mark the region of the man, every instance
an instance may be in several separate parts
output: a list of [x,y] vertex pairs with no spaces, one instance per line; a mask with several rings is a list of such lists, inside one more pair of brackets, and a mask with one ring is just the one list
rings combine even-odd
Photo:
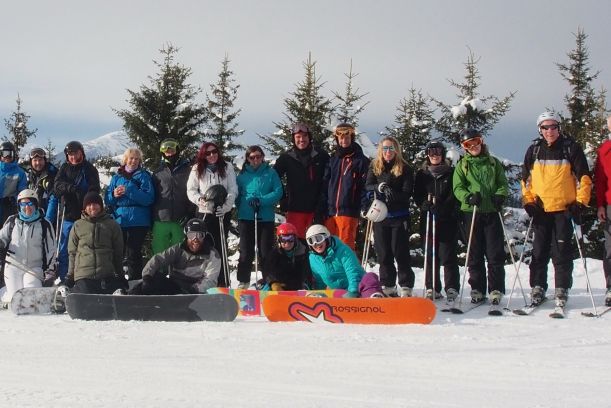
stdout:
[[71,141],[65,147],[64,151],[66,158],[66,162],[62,164],[55,178],[54,194],[57,198],[57,202],[51,200],[49,203],[47,219],[54,225],[56,216],[60,224],[59,242],[58,275],[63,283],[68,270],[68,242],[71,228],[76,220],[80,219],[83,206],[83,199],[88,192],[100,193],[100,184],[98,170],[86,159],[84,149],[81,143],[77,141]]
[[[35,191],[37,194],[39,206],[47,215],[49,201],[56,199],[53,195],[54,184],[54,180],[58,170],[52,163],[47,160],[47,156],[45,150],[39,147],[35,147],[30,152],[30,167],[27,174],[28,178],[28,188]],[[57,214],[49,214],[48,218],[55,218]]]
[[[142,282],[134,287],[129,294],[160,295],[187,294],[205,293],[208,289],[216,286],[221,268],[221,261],[219,253],[214,247],[213,240],[206,228],[204,221],[196,217],[187,222],[184,231],[186,238],[184,242],[176,244],[158,254],[154,255],[146,264],[142,272]],[[169,274],[165,274],[169,269]]]
[[15,146],[11,142],[5,141],[0,144],[0,225],[1,227],[9,216],[17,213],[16,197],[20,191],[27,187],[27,178],[25,172],[17,163],[16,158]]
[[322,201],[326,209],[328,217],[325,223],[331,234],[337,236],[354,251],[358,227],[360,210],[364,196],[364,188],[370,161],[363,153],[362,148],[355,141],[355,129],[350,123],[340,123],[335,129],[334,133],[336,144],[336,150],[329,160],[323,180]]
[[281,179],[285,180],[284,187],[285,196],[281,202],[282,209],[286,211],[286,222],[293,224],[296,228],[298,238],[305,239],[305,231],[314,221],[315,215],[318,221],[324,217],[324,208],[321,204],[322,181],[329,156],[325,151],[312,145],[312,136],[309,127],[302,123],[295,123],[291,129],[293,140],[293,148],[279,155],[274,167]]
[[160,165],[153,173],[153,180],[155,187],[156,197],[153,209],[152,250],[155,254],[183,241],[184,237],[182,223],[193,217],[196,208],[189,200],[187,193],[187,182],[191,170],[190,161],[180,157],[179,143],[173,139],[164,139],[159,147],[162,157]]
[[[508,194],[508,184],[503,167],[499,160],[491,156],[480,132],[475,129],[469,128],[463,130],[460,135],[462,146],[466,153],[457,164],[453,176],[453,192],[460,204],[465,230],[470,232],[474,211],[475,216],[472,234],[469,238],[471,244],[470,249],[468,267],[471,290],[471,303],[479,303],[484,301],[487,285],[491,303],[495,305],[499,305],[505,291],[504,246],[504,235],[499,212]],[[486,281],[485,257],[487,261],[488,276]]]
[[582,148],[571,138],[560,133],[560,119],[552,112],[544,112],[537,118],[537,126],[540,136],[527,150],[524,161],[522,179],[523,204],[526,211],[532,218],[534,235],[532,259],[530,265],[531,300],[534,305],[539,305],[546,299],[545,294],[548,287],[547,280],[547,266],[551,257],[555,272],[555,291],[556,305],[563,308],[568,298],[568,292],[572,285],[573,260],[572,256],[573,222],[580,223],[582,209],[589,203],[592,184],[587,162]]
[[[597,215],[600,222],[604,224],[605,242],[605,248],[603,262],[603,268],[605,276],[607,291],[605,301],[606,306],[611,306],[611,154],[611,140],[606,140],[599,148],[597,152],[597,160],[595,166],[594,176],[596,193],[597,207]],[[611,133],[611,115],[607,120],[607,127]]]

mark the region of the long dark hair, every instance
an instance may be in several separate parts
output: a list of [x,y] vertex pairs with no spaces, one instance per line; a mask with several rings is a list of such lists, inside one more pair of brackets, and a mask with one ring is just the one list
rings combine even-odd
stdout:
[[245,171],[247,163],[248,165],[249,163],[248,159],[251,153],[257,152],[260,153],[263,157],[263,161],[265,157],[265,155],[262,149],[259,145],[252,145],[247,148],[245,154],[244,158],[244,162],[241,169],[241,173]]
[[204,142],[200,148],[196,156],[197,170],[198,177],[201,177],[205,170],[207,165],[209,164],[207,160],[206,153],[207,149],[212,146],[218,151],[217,170],[220,177],[224,178],[226,175],[226,170],[227,164],[220,150],[216,144],[211,142]]

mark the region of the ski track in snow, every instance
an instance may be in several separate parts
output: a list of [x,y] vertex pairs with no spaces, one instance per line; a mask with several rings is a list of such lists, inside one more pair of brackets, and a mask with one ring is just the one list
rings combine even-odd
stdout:
[[[320,325],[305,323],[269,323],[262,317],[240,317],[233,323],[90,322],[71,320],[67,315],[17,316],[8,311],[0,311],[0,337],[3,398],[0,407],[143,407],[247,406],[254,407],[459,407],[469,406],[558,408],[562,407],[609,406],[607,389],[608,359],[611,354],[611,313],[599,318],[582,317],[581,311],[592,311],[581,262],[576,260],[574,274],[575,283],[569,299],[566,320],[549,319],[554,301],[547,302],[530,316],[517,316],[507,311],[503,317],[487,316],[488,306],[483,306],[463,315],[438,312],[432,325]],[[603,310],[604,278],[600,261],[587,260],[599,312]],[[512,298],[511,308],[522,307],[524,302],[518,287]],[[417,277],[415,294],[421,295],[423,271],[415,269]],[[507,294],[513,281],[513,266],[507,265]],[[522,282],[528,282],[525,267],[521,275]]]

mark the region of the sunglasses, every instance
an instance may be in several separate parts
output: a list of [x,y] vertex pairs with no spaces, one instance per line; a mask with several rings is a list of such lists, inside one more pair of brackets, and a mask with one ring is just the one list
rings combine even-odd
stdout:
[[427,149],[427,155],[430,156],[442,156],[443,154],[443,148],[439,147],[434,147]]
[[302,124],[297,124],[292,127],[291,132],[294,135],[298,133],[309,133],[309,128],[306,126]]
[[30,157],[31,159],[36,158],[46,158],[46,154],[44,150],[39,148],[34,148],[30,153]]
[[251,160],[259,160],[263,158],[263,155],[259,154],[252,154],[254,155],[250,155],[247,157]]
[[282,235],[278,236],[278,242],[281,243],[291,243],[295,241],[295,236],[293,235]]
[[555,124],[551,125],[541,125],[540,128],[544,130],[555,130],[559,128],[559,125]]
[[395,151],[395,147],[391,145],[392,146],[383,146],[382,149],[383,152],[393,152]]
[[327,239],[326,235],[322,234],[317,234],[306,238],[306,240],[309,246],[316,246],[321,244]]
[[482,138],[480,137],[474,137],[476,138],[469,139],[461,143],[462,147],[468,150],[476,147],[482,144]]
[[215,154],[218,154],[218,150],[216,149],[212,149],[214,150],[209,150],[205,152],[205,156],[208,157]]
[[21,207],[29,207],[34,206],[34,203],[30,201],[26,202],[23,201],[19,202],[19,204]]
[[163,153],[165,153],[170,150],[176,151],[178,146],[178,143],[175,141],[166,141],[162,143],[160,147],[160,151]]
[[355,132],[354,129],[350,128],[341,128],[335,130],[335,135],[339,137],[352,136],[356,133]]
[[186,237],[190,240],[202,240],[204,237],[204,233],[202,232],[187,232]]

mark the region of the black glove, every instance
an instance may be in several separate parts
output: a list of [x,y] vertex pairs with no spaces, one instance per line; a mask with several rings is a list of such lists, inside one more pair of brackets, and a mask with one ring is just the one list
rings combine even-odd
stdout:
[[582,213],[585,207],[581,203],[577,202],[573,202],[568,206],[568,210],[570,214],[571,217],[576,225],[581,225],[582,221]]
[[383,182],[378,185],[378,192],[384,194],[386,203],[390,203],[395,200],[394,199],[394,194],[391,187],[385,182]]
[[141,291],[143,295],[149,295],[154,294],[154,287],[153,278],[149,275],[144,275],[142,279],[141,287]]
[[429,212],[432,214],[438,215],[437,214],[437,205],[432,202],[428,200],[424,200],[421,206],[422,213],[423,212]]
[[260,206],[260,199],[255,197],[254,197],[247,200],[248,205],[254,209],[256,211],[258,211]]
[[6,257],[8,250],[8,248],[6,247],[0,247],[0,260],[4,260]]
[[497,211],[501,211],[506,197],[502,195],[494,195],[492,198],[492,202],[494,206]]
[[466,198],[466,203],[472,206],[479,206],[481,203],[481,194],[478,192],[474,192],[476,193],[469,194]]
[[49,270],[45,272],[44,273],[44,278],[42,284],[43,287],[52,287],[57,277],[54,271],[50,270]]
[[64,277],[63,285],[69,288],[73,288],[75,284],[75,283],[74,279],[72,275],[66,275],[65,279]]
[[534,202],[523,205],[526,212],[530,217],[534,219],[544,214],[544,209],[538,204]]

